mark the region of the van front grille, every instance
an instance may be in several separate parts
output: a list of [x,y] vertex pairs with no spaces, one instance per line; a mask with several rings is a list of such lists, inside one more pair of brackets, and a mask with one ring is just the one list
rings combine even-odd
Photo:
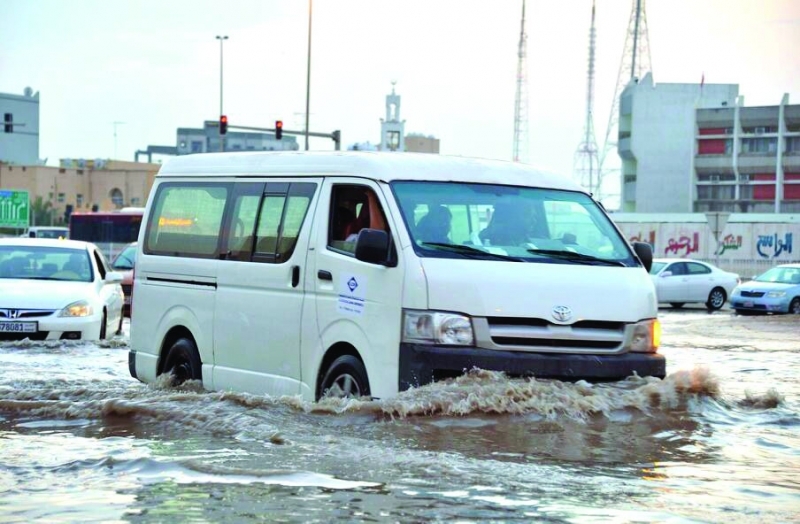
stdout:
[[611,353],[619,351],[623,346],[625,338],[625,323],[608,321],[582,320],[570,325],[556,324],[541,318],[507,317],[486,317],[488,332],[492,344],[498,349],[532,351],[557,352],[573,351],[577,353]]

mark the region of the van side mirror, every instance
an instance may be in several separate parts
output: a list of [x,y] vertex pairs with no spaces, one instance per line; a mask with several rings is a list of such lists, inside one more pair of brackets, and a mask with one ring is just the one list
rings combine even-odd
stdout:
[[355,254],[356,259],[369,263],[380,264],[386,264],[389,258],[389,236],[387,232],[379,229],[362,229],[359,233],[356,241]]
[[652,266],[653,257],[652,248],[649,243],[641,242],[633,242],[632,246],[635,253],[643,264],[646,271],[649,272]]

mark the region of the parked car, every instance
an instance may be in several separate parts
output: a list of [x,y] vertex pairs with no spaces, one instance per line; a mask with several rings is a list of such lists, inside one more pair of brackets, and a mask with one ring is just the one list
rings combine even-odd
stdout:
[[778,265],[753,279],[737,286],[731,295],[730,302],[731,307],[738,313],[753,312],[763,312],[800,314],[800,263]]
[[676,308],[680,308],[687,303],[704,303],[709,310],[717,310],[723,307],[733,290],[741,281],[738,274],[726,272],[711,264],[691,259],[654,259],[650,271],[651,277],[656,288],[657,299],[659,303],[668,303]]
[[137,242],[134,242],[127,245],[117,256],[112,263],[112,268],[123,275],[123,279],[121,285],[124,295],[123,315],[130,318],[130,311],[131,295],[133,280],[133,271],[135,266],[135,262]]
[[34,340],[101,340],[121,330],[123,297],[121,286],[122,274],[112,271],[94,244],[80,241],[24,238],[0,238],[0,340],[19,340],[27,338]]

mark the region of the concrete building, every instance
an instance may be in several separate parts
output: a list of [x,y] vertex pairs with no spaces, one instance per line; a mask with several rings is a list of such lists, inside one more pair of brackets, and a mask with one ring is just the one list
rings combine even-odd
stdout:
[[119,161],[62,159],[60,167],[13,165],[0,165],[0,189],[13,190],[27,190],[32,204],[39,196],[46,202],[50,202],[55,212],[55,223],[64,222],[65,212],[69,209],[76,211],[90,211],[96,206],[98,210],[111,210],[126,207],[143,207],[146,202],[160,164],[150,164]]
[[22,165],[36,165],[40,163],[39,156],[39,92],[34,93],[30,87],[26,87],[22,95],[0,93],[0,114],[2,118],[0,130],[0,163]]
[[394,82],[392,82],[392,93],[386,96],[386,117],[381,119],[381,140],[380,149],[383,151],[405,151],[405,136],[404,132],[405,120],[400,120],[400,111],[401,97],[395,93]]
[[[181,155],[212,152],[220,152],[219,121],[205,121],[202,128],[177,128],[176,146],[148,146],[146,150],[138,150],[135,154],[135,160],[138,161],[140,156],[146,156],[148,161],[152,161],[152,155]],[[299,150],[299,145],[295,136],[284,134],[280,140],[276,139],[274,133],[228,131],[224,137],[223,143],[224,151],[228,152],[237,151],[278,151],[287,150],[294,151]]]
[[421,134],[411,133],[405,136],[405,151],[412,152],[430,153],[439,154],[439,139],[432,136],[426,136]]
[[679,213],[717,211],[740,212],[800,212],[800,106],[789,106],[787,95],[778,106],[745,108],[736,84],[655,84],[649,72],[641,81],[631,83],[621,94],[618,149],[622,162],[622,211],[644,213]]

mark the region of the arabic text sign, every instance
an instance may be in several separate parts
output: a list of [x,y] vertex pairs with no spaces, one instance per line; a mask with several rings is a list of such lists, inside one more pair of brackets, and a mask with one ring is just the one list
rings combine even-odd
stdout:
[[27,191],[9,190],[0,190],[0,228],[15,228],[24,229],[29,226],[29,195]]

